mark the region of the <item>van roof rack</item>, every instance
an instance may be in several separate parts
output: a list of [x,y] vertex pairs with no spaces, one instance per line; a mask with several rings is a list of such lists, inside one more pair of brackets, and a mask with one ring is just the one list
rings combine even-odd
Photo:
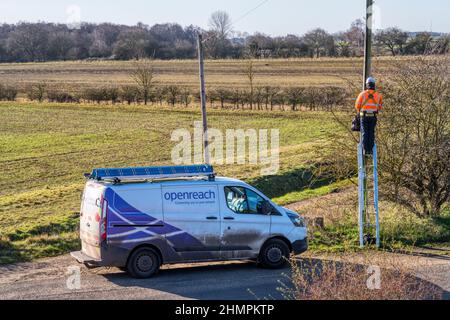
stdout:
[[119,168],[112,168],[94,169],[91,174],[86,174],[85,177],[89,179],[100,181],[110,181],[115,183],[119,183],[125,181],[139,181],[152,180],[177,179],[199,177],[207,177],[210,181],[214,181],[216,175],[212,166],[210,165],[195,165],[191,166],[173,166],[151,167],[141,167]]

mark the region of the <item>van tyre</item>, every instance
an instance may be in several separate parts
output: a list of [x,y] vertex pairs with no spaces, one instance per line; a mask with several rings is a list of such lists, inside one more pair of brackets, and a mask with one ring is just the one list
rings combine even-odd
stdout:
[[273,239],[266,242],[261,250],[258,261],[260,266],[264,268],[273,269],[277,269],[285,267],[288,261],[290,254],[290,250],[288,246],[284,241],[277,239]]
[[140,248],[135,251],[130,257],[127,264],[127,270],[130,275],[135,278],[140,279],[144,279],[149,278],[156,274],[159,270],[161,263],[159,256],[156,251],[150,248]]

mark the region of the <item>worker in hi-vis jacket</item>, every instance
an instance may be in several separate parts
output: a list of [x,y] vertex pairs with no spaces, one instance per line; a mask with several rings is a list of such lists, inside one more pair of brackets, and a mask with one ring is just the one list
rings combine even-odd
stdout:
[[362,137],[365,154],[369,155],[373,154],[373,150],[375,143],[375,130],[377,123],[377,117],[378,113],[382,110],[383,106],[383,98],[381,94],[376,91],[376,81],[373,77],[369,77],[366,82],[366,90],[361,93],[356,100],[355,107],[357,111],[361,117],[361,127]]

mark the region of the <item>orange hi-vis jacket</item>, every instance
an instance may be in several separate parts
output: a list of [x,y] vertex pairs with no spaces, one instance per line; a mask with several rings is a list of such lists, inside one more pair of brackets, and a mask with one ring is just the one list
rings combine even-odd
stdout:
[[383,107],[383,99],[382,95],[378,93],[374,90],[364,90],[358,97],[355,104],[355,107],[358,112],[360,112],[375,113],[381,111]]

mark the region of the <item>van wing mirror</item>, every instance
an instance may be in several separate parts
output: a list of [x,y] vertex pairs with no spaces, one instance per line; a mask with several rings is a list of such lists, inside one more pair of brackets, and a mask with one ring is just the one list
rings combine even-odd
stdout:
[[274,209],[270,202],[266,200],[262,203],[262,207],[261,208],[262,214],[267,215],[271,215],[273,213]]

